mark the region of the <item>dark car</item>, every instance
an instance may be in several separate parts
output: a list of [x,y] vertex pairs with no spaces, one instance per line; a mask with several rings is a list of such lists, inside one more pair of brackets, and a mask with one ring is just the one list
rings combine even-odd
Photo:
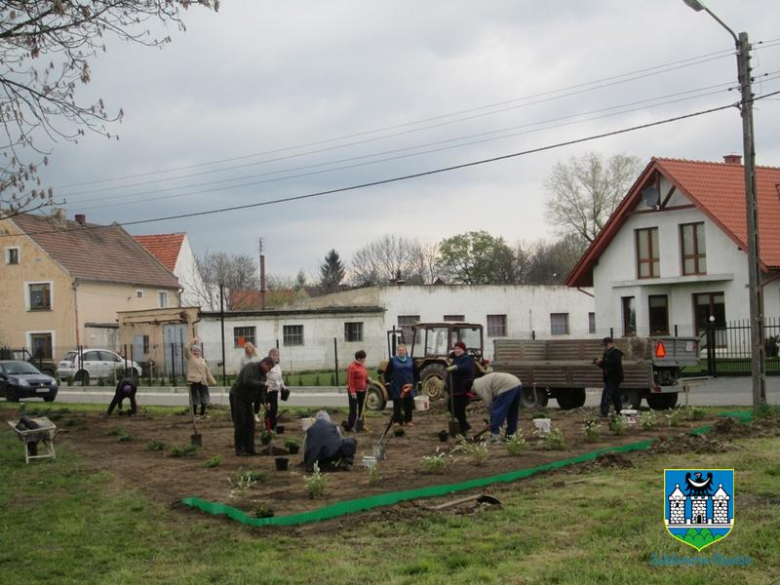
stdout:
[[28,362],[16,360],[1,360],[0,365],[0,396],[4,396],[8,401],[17,402],[20,398],[39,397],[48,402],[54,401],[58,391],[58,386],[56,380],[50,376],[42,373],[34,366]]

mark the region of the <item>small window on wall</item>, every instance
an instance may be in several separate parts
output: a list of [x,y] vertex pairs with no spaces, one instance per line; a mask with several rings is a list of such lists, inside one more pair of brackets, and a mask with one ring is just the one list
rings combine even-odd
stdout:
[[595,334],[596,332],[596,323],[595,312],[589,312],[588,315],[588,330],[589,334]]
[[651,335],[669,335],[668,303],[668,295],[651,295],[648,297],[649,321],[649,329]]
[[550,313],[551,325],[551,335],[564,335],[569,334],[569,313]]
[[283,346],[300,346],[304,345],[303,329],[303,325],[285,325],[283,328]]
[[349,322],[344,324],[344,328],[345,342],[363,342],[363,322]]
[[234,327],[234,347],[239,348],[243,348],[246,343],[249,342],[256,346],[255,335],[255,327]]
[[149,353],[150,345],[150,339],[149,335],[143,335],[142,344],[142,350],[144,355],[148,354]]
[[507,337],[507,315],[487,315],[487,337]]
[[443,321],[448,322],[465,322],[465,316],[463,315],[444,315],[443,317]]
[[136,298],[143,298],[144,296],[144,292],[142,289],[138,289],[137,291],[136,289]]
[[52,333],[34,333],[30,335],[30,341],[32,350],[32,354],[34,358],[53,359],[52,344]]
[[51,285],[48,283],[34,283],[28,285],[30,310],[51,310]]
[[11,265],[19,265],[19,247],[12,247],[10,248],[6,248],[6,264]]
[[158,308],[167,308],[168,306],[168,292],[166,291],[158,291]]
[[635,297],[622,297],[622,309],[623,331],[623,336],[632,336],[636,335],[636,312]]

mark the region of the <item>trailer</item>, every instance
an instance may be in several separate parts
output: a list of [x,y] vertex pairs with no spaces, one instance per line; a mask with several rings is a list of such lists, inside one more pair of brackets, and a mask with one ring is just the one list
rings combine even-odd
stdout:
[[[572,339],[526,340],[496,339],[494,343],[493,370],[511,373],[519,377],[523,384],[521,407],[546,406],[550,398],[555,398],[562,409],[571,409],[583,406],[586,398],[586,388],[603,388],[602,370],[593,361],[603,354],[603,345],[600,339]],[[681,369],[686,366],[693,366],[699,363],[698,337],[627,337],[615,339],[615,344],[623,353],[624,380],[621,386],[623,403],[638,409],[644,398],[652,409],[669,409],[677,405],[678,393],[684,389],[679,383]]]

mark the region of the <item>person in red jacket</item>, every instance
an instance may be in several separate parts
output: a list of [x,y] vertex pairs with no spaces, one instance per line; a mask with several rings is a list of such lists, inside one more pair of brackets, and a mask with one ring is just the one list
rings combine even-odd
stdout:
[[365,404],[366,394],[369,379],[365,363],[367,355],[364,350],[360,350],[355,353],[355,360],[347,367],[347,387],[349,399],[349,414],[347,424],[347,431],[354,431],[356,420],[362,416]]

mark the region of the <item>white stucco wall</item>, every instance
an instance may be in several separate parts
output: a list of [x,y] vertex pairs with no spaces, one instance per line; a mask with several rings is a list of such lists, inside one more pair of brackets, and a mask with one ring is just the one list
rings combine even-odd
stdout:
[[[288,373],[310,370],[333,369],[335,365],[334,337],[337,341],[339,366],[342,371],[340,382],[344,382],[343,371],[352,360],[356,351],[363,349],[368,353],[368,366],[376,366],[387,353],[384,315],[380,312],[357,313],[280,315],[226,315],[225,324],[226,372],[230,374],[237,372],[243,349],[234,346],[234,327],[255,327],[256,345],[259,355],[264,356],[278,341],[283,372]],[[215,371],[221,359],[221,336],[219,314],[204,315],[197,325],[198,334],[204,344],[204,356]],[[283,329],[284,325],[303,325],[304,345],[284,346]],[[363,342],[345,342],[345,324],[352,323],[363,322]]]
[[[725,300],[726,321],[749,319],[749,311],[747,289],[747,255],[714,223],[697,208],[632,214],[599,259],[593,273],[598,333],[606,335],[612,327],[615,335],[623,335],[621,298],[635,296],[637,335],[649,335],[648,295],[668,295],[670,333],[674,333],[675,324],[680,335],[693,335],[695,330],[693,294],[723,292]],[[704,222],[707,269],[707,275],[682,276],[680,224]],[[635,229],[659,227],[660,278],[638,280],[637,273]],[[765,314],[769,317],[780,315],[780,281],[774,281],[765,287]],[[683,205],[691,203],[677,192],[674,197],[674,205]],[[668,192],[669,184],[662,186],[661,192]]]
[[181,306],[201,306],[203,311],[218,310],[219,307],[207,306],[206,295],[200,295],[196,292],[205,290],[205,285],[199,272],[194,254],[189,242],[188,238],[185,234],[179,253],[174,270],[174,274],[178,279],[183,288],[181,299]]

